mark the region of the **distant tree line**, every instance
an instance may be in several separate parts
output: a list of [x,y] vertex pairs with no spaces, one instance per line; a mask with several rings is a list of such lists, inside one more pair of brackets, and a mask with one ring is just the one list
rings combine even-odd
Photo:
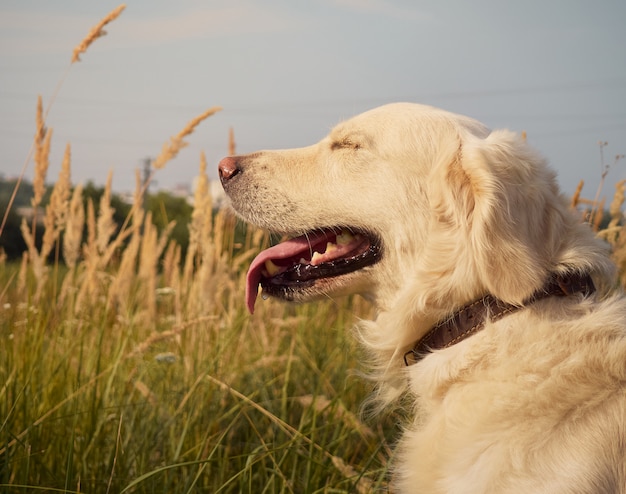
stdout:
[[[181,253],[184,257],[189,242],[188,225],[193,208],[185,198],[174,196],[164,191],[160,191],[154,194],[148,194],[146,200],[146,212],[152,212],[152,220],[159,232],[167,226],[171,221],[175,221],[176,225],[169,236],[181,246]],[[8,216],[6,224],[0,238],[0,247],[11,261],[20,259],[26,247],[20,228],[22,217],[19,212],[26,208],[30,208],[33,195],[33,187],[30,182],[22,181]],[[131,210],[132,205],[127,203],[118,194],[112,194],[111,205],[115,209],[114,217],[119,229]],[[4,217],[12,194],[16,185],[16,181],[0,181],[0,221]],[[93,201],[96,211],[105,189],[89,181],[83,189],[83,197],[85,209],[89,200]],[[38,224],[35,228],[37,248],[40,248],[41,241],[43,234],[43,226]],[[47,205],[52,187],[48,186],[42,202],[43,209]],[[27,219],[30,227],[32,221]]]

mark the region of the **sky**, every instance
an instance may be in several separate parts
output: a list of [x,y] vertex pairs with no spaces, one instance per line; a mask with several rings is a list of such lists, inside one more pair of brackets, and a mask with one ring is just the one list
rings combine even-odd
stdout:
[[201,123],[177,157],[156,173],[152,190],[191,183],[198,172],[201,151],[206,154],[210,177],[215,180],[218,161],[228,153],[228,130],[233,127],[238,154],[314,144],[343,119],[388,102],[409,101],[432,105],[476,118],[490,127],[526,131],[529,142],[549,160],[565,193],[572,194],[581,178],[585,180],[584,197],[594,198],[605,165],[609,167],[604,194],[612,196],[612,183],[626,177],[626,160],[615,157],[626,152],[626,3],[622,0],[430,0],[127,0],[125,12],[105,28],[108,34],[94,42],[78,63],[70,65],[73,49],[99,20],[120,4],[116,1],[52,0],[0,0],[0,174],[7,178],[18,175],[26,162],[26,178],[32,179],[34,164],[27,161],[35,129],[35,108],[38,94],[50,108],[46,124],[53,129],[49,182],[57,179],[66,143],[72,144],[72,182],[103,184],[111,169],[115,191],[133,191],[136,171],[146,157],[155,158],[164,144],[193,118],[215,104],[224,110]]

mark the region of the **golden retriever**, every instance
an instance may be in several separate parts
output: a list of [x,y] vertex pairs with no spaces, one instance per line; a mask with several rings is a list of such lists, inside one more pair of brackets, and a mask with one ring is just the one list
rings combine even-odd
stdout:
[[621,294],[613,293],[615,269],[602,242],[569,209],[543,159],[517,134],[504,130],[491,131],[475,120],[426,106],[402,103],[381,106],[341,123],[317,144],[299,149],[269,151],[224,158],[219,165],[220,178],[234,209],[244,220],[291,238],[265,251],[252,262],[247,279],[247,305],[253,312],[258,286],[269,295],[296,302],[357,292],[374,301],[378,309],[377,319],[360,324],[359,337],[372,355],[378,401],[383,407],[403,395],[415,402],[414,419],[400,438],[392,485],[400,493],[626,493],[626,304]]

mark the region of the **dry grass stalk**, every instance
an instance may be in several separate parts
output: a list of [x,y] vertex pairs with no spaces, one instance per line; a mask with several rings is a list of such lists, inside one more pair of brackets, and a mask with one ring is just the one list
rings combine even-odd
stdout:
[[[118,250],[122,248],[124,242],[128,236],[130,236],[133,231],[133,229],[125,226],[117,235],[111,242],[105,245],[105,251],[101,255],[99,260],[98,265],[100,269],[105,269],[109,264],[114,255]],[[113,221],[113,230],[117,229],[117,224]],[[115,211],[112,207],[111,210]],[[111,206],[108,203],[107,206]]]
[[604,239],[610,244],[612,252],[612,258],[618,267],[621,285],[626,286],[626,226],[624,223],[624,215],[622,211],[626,190],[626,180],[622,180],[615,185],[615,192],[611,203],[609,209],[611,220],[606,229],[598,232],[598,236]]
[[106,35],[106,31],[103,30],[103,27],[117,18],[125,8],[125,4],[122,4],[112,11],[96,25],[91,30],[85,38],[74,48],[71,63],[74,63],[80,60],[79,56],[83,53],[85,53],[89,46],[99,37]]
[[601,224],[604,218],[604,208],[605,200],[604,196],[600,201],[595,209],[595,215],[589,219],[592,229],[596,232],[598,232],[601,226]]
[[313,407],[319,413],[331,415],[331,420],[341,419],[349,425],[352,429],[357,430],[365,437],[375,437],[376,435],[373,430],[363,423],[355,414],[350,411],[339,401],[334,409],[332,402],[325,395],[305,395],[295,398],[304,408]]
[[82,185],[80,184],[75,187],[69,204],[66,227],[63,239],[63,254],[66,264],[71,268],[75,267],[80,255],[80,247],[82,243],[82,236],[84,227],[85,215],[82,199]]
[[28,258],[30,266],[32,266],[33,272],[36,282],[36,289],[34,297],[34,301],[38,301],[42,292],[44,284],[47,280],[47,267],[45,263],[45,258],[42,258],[35,244],[35,238],[28,227],[25,219],[23,217],[20,229],[28,250]]
[[204,113],[190,121],[184,129],[180,133],[175,136],[170,138],[170,142],[164,144],[160,155],[152,162],[152,166],[156,169],[160,169],[164,167],[167,162],[177,156],[179,151],[188,144],[183,139],[192,133],[199,124],[204,120],[222,109],[221,107],[214,107],[204,112]]
[[138,392],[149,402],[152,407],[158,407],[160,404],[158,397],[152,392],[146,384],[139,380],[134,380],[133,385]]
[[130,309],[130,303],[132,300],[131,294],[136,278],[136,270],[137,258],[141,241],[140,227],[132,227],[133,232],[127,246],[123,251],[118,271],[112,281],[110,286],[108,299],[109,303],[116,303],[120,313],[128,313]]
[[[197,304],[196,310],[207,310],[216,305],[228,313],[236,313],[238,309],[237,301],[241,296],[242,282],[233,273],[246,273],[240,264],[243,259],[247,261],[252,259],[254,254],[260,250],[260,245],[256,244],[249,249],[245,248],[252,237],[251,229],[247,232],[243,250],[241,244],[235,244],[236,218],[227,210],[221,209],[213,217],[213,223],[212,230],[202,237],[203,261],[201,266],[194,278],[193,283],[194,293],[190,294],[189,302]],[[221,283],[215,283],[214,279],[221,279]]]
[[172,290],[174,298],[174,313],[176,324],[181,324],[185,316],[181,310],[181,281],[180,274],[181,248],[174,240],[170,240],[163,259],[163,275],[162,277],[164,286]]
[[152,333],[143,341],[134,347],[133,350],[124,356],[124,360],[132,359],[142,355],[149,350],[150,350],[153,345],[172,338],[176,338],[184,331],[197,325],[201,325],[207,322],[216,320],[219,317],[214,314],[194,319],[190,319],[179,325],[177,325],[172,329]]
[[95,210],[92,199],[90,197],[87,202],[87,241],[83,245],[83,255],[86,260],[95,259],[97,256],[96,233],[97,231],[96,227]]
[[587,222],[594,231],[598,232],[604,217],[604,210],[605,198],[599,199],[599,194],[602,186],[598,189],[595,200],[591,200],[581,197],[581,193],[585,182],[581,180],[570,200],[570,207],[580,213],[583,222]]
[[609,212],[611,217],[611,221],[609,225],[609,228],[616,226],[621,222],[623,218],[622,207],[624,200],[624,195],[626,191],[626,180],[620,180],[615,186],[615,193],[612,201],[609,208]]
[[110,240],[116,229],[116,224],[113,218],[115,211],[110,205],[112,184],[112,171],[109,172],[103,194],[100,200],[99,210],[97,224],[97,229],[96,244],[98,252],[101,256],[106,251]]
[[[192,314],[201,315],[213,309],[216,304],[221,305],[223,299],[233,297],[222,297],[224,293],[233,292],[237,289],[235,280],[231,275],[232,271],[229,261],[229,252],[225,250],[224,233],[228,229],[225,211],[219,211],[213,217],[212,210],[212,205],[207,199],[205,217],[199,237],[199,244],[197,248],[197,261],[195,271],[185,272],[183,278],[183,286],[188,287],[187,296],[187,303],[185,310]],[[219,279],[219,283],[214,282]]]
[[165,286],[173,288],[177,285],[176,278],[178,278],[178,274],[181,255],[181,250],[180,245],[177,244],[175,240],[170,240],[170,241],[164,255],[163,264],[163,279]]
[[82,195],[83,188],[81,183],[74,188],[68,209],[67,220],[63,237],[63,257],[69,269],[63,280],[58,306],[63,307],[69,296],[77,291],[76,282],[76,268],[80,254],[85,218],[85,214]]
[[22,218],[21,226],[21,230],[25,243],[27,247],[27,251],[31,258],[31,262],[33,257],[38,257],[38,252],[35,245],[35,240],[28,227],[25,218]]
[[79,311],[86,305],[85,301],[89,300],[96,291],[97,287],[96,273],[99,259],[96,241],[96,226],[95,211],[93,202],[90,198],[87,202],[87,241],[83,244],[82,249],[84,268],[80,281],[80,288],[76,299],[75,310]]
[[372,481],[348,464],[341,458],[328,452],[327,450],[292,426],[244,394],[235,389],[223,381],[210,375],[206,375],[204,379],[216,385],[222,390],[229,393],[247,405],[258,411],[269,419],[285,433],[306,443],[311,447],[316,449],[331,460],[336,469],[347,479],[358,478],[356,486],[356,492],[363,494],[373,492],[374,485]]
[[352,466],[348,464],[340,457],[332,455],[331,460],[336,469],[347,479],[357,478],[358,480],[356,484],[356,491],[360,494],[367,494],[374,491],[374,486],[371,480],[357,472]]
[[119,268],[109,288],[109,303],[116,303],[121,312],[127,312],[129,309],[129,303],[131,300],[131,293],[136,277],[137,256],[138,256],[142,235],[141,230],[144,217],[144,211],[141,206],[142,188],[141,178],[139,170],[135,170],[136,185],[134,195],[134,202],[129,230],[130,232],[130,241],[123,251]]
[[49,158],[52,130],[45,127],[43,112],[42,99],[39,95],[38,100],[36,118],[36,127],[37,129],[34,142],[35,148],[35,153],[34,157],[35,163],[35,173],[33,183],[34,194],[31,200],[31,204],[34,209],[38,207],[45,193],[45,183],[47,172],[49,165]]
[[[603,215],[603,213],[599,208],[604,205],[604,201],[600,202],[599,199],[605,180],[612,166],[604,163],[604,149],[609,143],[605,141],[599,141],[600,155],[601,179],[594,199],[592,204],[593,204],[592,210],[590,214],[590,223],[593,224],[593,220],[598,214]],[[624,158],[624,155],[616,155],[613,166],[617,165],[620,160]]]
[[163,259],[163,281],[165,286],[170,287],[176,291],[180,284],[180,280],[179,271],[181,259],[181,248],[175,240],[170,240]]
[[69,143],[67,143],[66,148],[58,181],[62,183],[57,192],[57,196],[53,202],[51,198],[51,203],[56,204],[57,208],[56,222],[55,227],[61,231],[65,229],[69,213],[69,202],[71,194],[71,147]]
[[[47,277],[47,268],[45,264],[45,257],[41,256],[35,245],[35,230],[37,218],[37,209],[41,202],[46,190],[45,181],[49,165],[49,155],[52,131],[46,129],[44,121],[42,99],[39,95],[36,114],[36,132],[34,141],[35,153],[35,173],[33,181],[33,196],[31,199],[31,203],[34,213],[31,228],[29,229],[24,218],[20,228],[28,250],[28,256],[25,252],[22,263],[23,275],[24,284],[26,281],[26,276],[27,260],[30,261],[36,281],[36,285],[35,300],[38,300]],[[22,278],[22,272],[19,277]]]
[[136,168],[135,173],[135,178],[136,184],[133,199],[132,220],[133,225],[140,226],[143,220],[145,213],[142,206],[143,204],[143,195],[145,192],[144,187],[142,183],[142,179],[140,170]]
[[184,270],[184,279],[183,284],[188,287],[194,270],[201,261],[201,256],[202,244],[205,239],[207,224],[212,225],[212,201],[209,190],[209,182],[206,170],[207,166],[205,154],[201,152],[200,167],[199,174],[196,180],[196,187],[194,193],[194,207],[188,227],[189,231],[189,243],[186,256]]
[[44,217],[44,227],[45,227],[40,255],[43,259],[47,258],[53,247],[55,242],[59,240],[61,231],[64,229],[67,219],[69,207],[69,200],[71,192],[70,171],[71,149],[69,144],[67,144],[61,170],[58,178],[53,187],[49,203],[46,207],[46,213]]
[[160,257],[167,244],[169,236],[175,224],[173,221],[168,224],[159,235],[152,221],[152,216],[149,211],[146,215],[143,227],[143,235],[141,241],[138,272],[138,279],[141,290],[141,302],[149,318],[154,319],[156,312],[156,293],[158,278],[157,268]]
[[135,231],[131,228],[124,228],[112,241],[111,239],[117,228],[113,215],[115,211],[111,206],[111,192],[112,174],[110,171],[100,202],[97,222],[93,203],[90,199],[87,204],[87,241],[83,246],[83,252],[85,268],[81,282],[81,287],[76,304],[76,309],[79,310],[85,306],[86,301],[93,301],[97,303],[97,295],[103,296],[107,291],[107,287],[114,279],[107,270],[113,255],[120,249],[125,239]]
[[584,180],[581,180],[578,185],[571,199],[570,206],[572,209],[576,209],[578,205],[580,200],[580,196],[584,185]]

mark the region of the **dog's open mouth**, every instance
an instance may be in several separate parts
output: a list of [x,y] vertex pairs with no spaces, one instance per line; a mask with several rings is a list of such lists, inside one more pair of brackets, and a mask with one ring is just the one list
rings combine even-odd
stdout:
[[380,244],[373,236],[362,232],[344,228],[336,228],[303,235],[282,242],[262,252],[252,261],[247,275],[246,292],[246,301],[249,312],[253,312],[258,292],[258,284],[262,286],[264,293],[292,300],[294,292],[313,285],[320,280],[335,277],[356,271],[377,262],[380,257]]

